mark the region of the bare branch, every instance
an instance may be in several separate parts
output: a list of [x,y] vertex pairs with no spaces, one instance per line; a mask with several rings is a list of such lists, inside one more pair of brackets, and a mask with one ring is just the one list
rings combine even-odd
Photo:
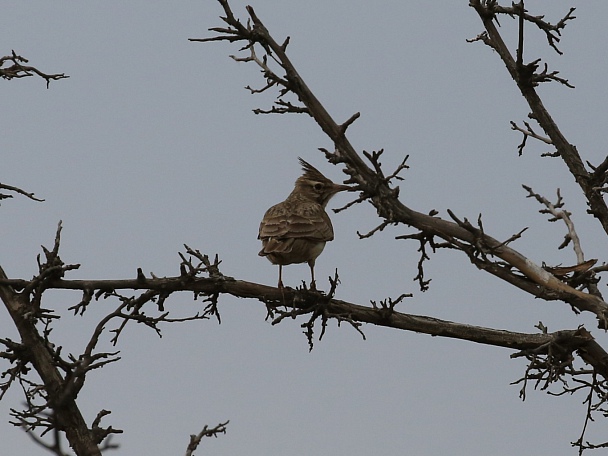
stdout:
[[552,24],[544,20],[544,15],[534,16],[527,13],[523,6],[523,2],[514,3],[509,7],[504,7],[494,2],[487,2],[487,7],[494,14],[505,14],[511,17],[521,17],[522,20],[533,24],[545,33],[549,45],[559,54],[564,54],[556,46],[560,42],[561,32],[566,26],[568,21],[576,18],[573,14],[576,8],[572,7],[566,15],[555,24]]
[[[23,65],[23,63],[28,63],[27,59],[16,54],[14,50],[12,50],[12,54],[8,56],[0,57],[0,77],[9,80],[17,78],[21,78],[31,76],[35,74],[46,80],[47,88],[48,89],[51,80],[56,80],[68,78],[64,73],[58,74],[46,74],[32,66]],[[3,65],[12,62],[12,66],[5,67]]]
[[[546,80],[555,80],[570,86],[567,81],[557,77],[557,72],[548,72],[546,65],[544,71],[535,75],[538,60],[527,66],[528,71],[516,62],[502,38],[493,21],[497,13],[504,12],[509,15],[508,8],[499,6],[495,1],[488,2],[479,0],[470,0],[470,4],[478,14],[486,30],[487,38],[484,42],[489,42],[505,64],[509,73],[518,86],[531,109],[530,117],[538,123],[556,149],[556,155],[562,159],[581,188],[586,198],[590,208],[590,212],[601,224],[604,231],[608,234],[608,207],[601,194],[597,189],[597,182],[591,174],[586,170],[583,162],[575,146],[566,139],[545,107],[534,88],[534,84]],[[574,8],[570,10],[555,26],[545,22],[542,18],[525,15],[526,20],[534,23],[546,32],[550,43],[553,47],[566,23],[574,18],[573,14]],[[514,8],[509,12],[513,17],[519,12]]]
[[219,424],[213,428],[209,429],[207,425],[197,434],[190,435],[190,441],[187,448],[185,455],[188,456],[193,456],[195,451],[200,444],[201,440],[205,437],[216,437],[220,434],[226,434],[226,427],[229,423],[229,419],[225,422]]
[[[308,290],[294,290],[290,288],[281,289],[234,279],[221,281],[211,278],[199,278],[186,282],[180,277],[149,279],[146,284],[134,280],[73,280],[57,279],[49,284],[49,288],[74,290],[93,289],[105,290],[132,289],[140,289],[174,291],[190,291],[207,294],[229,294],[236,297],[253,298],[265,304],[273,302],[282,304],[287,303],[297,309],[308,313],[317,310],[318,316],[323,317],[319,310],[324,310],[327,319],[336,317],[337,321],[345,321],[350,324],[365,323],[446,337],[457,338],[490,345],[522,350],[539,347],[549,342],[551,335],[530,335],[451,322],[434,318],[401,313],[394,311],[387,317],[386,313],[372,307],[366,307],[333,298],[329,299],[318,291]],[[585,361],[594,365],[597,371],[608,377],[608,354],[595,354]],[[0,289],[4,286],[9,286],[15,281],[3,278],[0,282]],[[590,336],[585,336],[588,342]],[[578,341],[575,346],[580,347]],[[578,339],[574,336],[573,342]]]
[[357,112],[354,114],[342,124],[340,126],[341,131],[344,133],[345,133],[348,127],[356,120],[360,117],[360,113],[358,112]]
[[524,185],[521,186],[529,193],[527,197],[531,197],[536,199],[536,200],[547,208],[539,210],[540,213],[553,215],[548,221],[553,222],[558,220],[562,220],[566,226],[568,233],[565,237],[565,240],[559,248],[562,249],[572,242],[574,251],[576,255],[576,259],[578,264],[585,262],[580,240],[570,216],[570,212],[562,209],[564,205],[562,196],[559,189],[557,189],[557,203],[551,203],[545,198],[533,191],[531,187]]
[[366,234],[362,234],[358,231],[357,230],[357,234],[361,240],[373,236],[376,232],[383,231],[387,226],[391,224],[390,222],[385,221],[367,233]]
[[531,126],[528,122],[524,122],[525,128],[519,127],[515,122],[511,121],[511,129],[521,132],[523,135],[522,141],[518,147],[518,150],[520,157],[523,153],[523,149],[525,148],[528,137],[534,138],[547,144],[552,145],[552,141],[548,138],[542,136],[535,133]]
[[[251,28],[235,32],[250,45],[259,44],[277,60],[285,73],[285,90],[292,91],[305,106],[318,124],[334,143],[335,149],[331,162],[345,164],[350,183],[355,183],[364,196],[373,204],[379,214],[386,222],[406,224],[417,228],[427,236],[440,238],[447,244],[464,251],[478,267],[538,297],[564,300],[577,311],[592,311],[597,317],[599,327],[608,328],[608,305],[597,296],[582,292],[566,284],[537,265],[517,251],[478,230],[417,212],[402,204],[398,199],[398,188],[390,188],[382,171],[379,159],[382,151],[363,154],[370,160],[373,170],[366,165],[347,139],[344,133],[304,82],[280,45],[274,40],[250,6],[248,10],[251,20]],[[494,24],[496,2],[483,2],[472,0],[471,4],[479,14],[484,24],[489,42],[501,57],[529,103],[533,117],[543,129],[585,192],[594,214],[608,233],[608,207],[596,191],[591,189],[586,171],[575,148],[565,139],[545,109],[530,83],[530,79],[524,78],[503,41]],[[476,252],[488,252],[500,258],[501,263],[489,261],[488,256],[479,256]],[[234,31],[240,28],[238,24],[232,23]],[[479,40],[484,39],[485,35],[480,35]]]
[[[5,190],[26,196],[28,198],[38,202],[43,202],[45,199],[40,199],[34,196],[34,193],[27,192],[17,187],[5,184],[0,183],[0,190]],[[0,193],[0,201],[3,199],[13,198],[13,195]]]
[[110,426],[106,428],[101,428],[101,420],[106,416],[110,414],[111,412],[107,410],[101,410],[97,415],[92,424],[92,431],[95,440],[98,445],[103,443],[105,444],[101,447],[102,451],[109,449],[115,449],[119,446],[110,443],[110,438],[112,434],[120,434],[124,432],[119,429],[115,429]]

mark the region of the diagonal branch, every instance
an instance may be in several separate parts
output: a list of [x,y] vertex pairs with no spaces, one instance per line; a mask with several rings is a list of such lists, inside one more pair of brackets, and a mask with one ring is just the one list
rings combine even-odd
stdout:
[[[37,371],[49,396],[47,400],[48,406],[54,409],[53,420],[53,427],[58,427],[64,431],[71,447],[77,455],[88,455],[92,456],[101,455],[100,449],[94,441],[94,437],[87,425],[73,397],[64,398],[60,397],[63,386],[63,379],[45,339],[39,333],[32,319],[28,317],[30,310],[27,295],[15,292],[14,287],[4,284],[0,284],[0,297],[7,309],[20,335],[23,346],[27,347],[29,359]],[[6,277],[4,272],[0,267],[0,279],[5,281]]]
[[[496,2],[487,2],[479,0],[471,0],[470,4],[476,11],[480,17],[485,28],[485,36],[502,60],[512,78],[516,83],[531,109],[530,117],[534,119],[541,127],[581,188],[587,200],[590,212],[600,223],[607,234],[608,232],[608,207],[597,187],[597,183],[593,175],[588,172],[580,156],[576,147],[568,142],[543,104],[533,85],[530,83],[529,74],[523,74],[502,38],[493,21],[496,6]],[[571,9],[569,14],[558,23],[560,30],[567,21],[574,18],[571,14],[573,10]]]
[[[499,267],[495,264],[476,259],[478,267],[538,297],[550,300],[563,300],[578,312],[585,311],[595,313],[600,327],[608,329],[608,305],[597,296],[578,290],[563,282],[519,252],[479,230],[416,211],[403,204],[398,197],[398,187],[392,189],[370,153],[368,157],[374,165],[374,169],[369,168],[346,137],[344,129],[335,121],[306,84],[286,54],[284,46],[275,41],[252,8],[247,6],[251,25],[244,29],[227,8],[227,2],[220,0],[227,14],[225,20],[231,26],[230,33],[226,33],[225,39],[233,41],[237,38],[246,42],[245,48],[259,44],[280,63],[285,72],[285,89],[292,91],[306,107],[309,113],[334,144],[335,153],[325,153],[331,163],[342,163],[346,165],[345,173],[349,175],[346,183],[356,184],[361,193],[376,209],[378,214],[386,223],[405,224],[416,228],[429,237],[438,237],[459,250],[476,249],[480,246],[492,255],[501,259],[509,267]],[[589,193],[590,206],[608,231],[608,209],[596,192],[588,189],[588,176],[574,147],[565,140],[542,105],[533,89],[527,88],[530,97],[537,97],[530,103],[536,119],[543,128],[564,159],[574,168],[573,174]],[[478,2],[472,0],[472,5],[477,5],[488,30],[488,34],[502,57],[505,52],[509,59],[509,67],[514,78],[519,77],[516,66],[493,24],[492,19]]]
[[[560,40],[561,32],[567,24],[567,22],[576,18],[573,14],[576,8],[572,7],[564,17],[555,24],[545,21],[543,15],[535,16],[531,15],[524,8],[522,0],[517,5],[513,2],[511,7],[504,7],[495,3],[485,5],[496,14],[505,14],[513,17],[518,16],[521,21],[525,21],[535,25],[539,29],[545,33],[548,43],[558,54],[562,55],[564,53],[556,47]],[[520,25],[520,32],[522,28]]]
[[[559,335],[561,342],[565,336],[572,348],[579,350],[584,345],[586,356],[582,358],[608,379],[608,354],[603,351],[588,332],[581,333],[581,329],[573,331],[559,331],[553,334],[528,334],[494,329],[447,321],[425,316],[400,313],[391,308],[390,313],[377,306],[370,307],[328,297],[317,291],[287,288],[281,289],[226,277],[221,280],[214,278],[199,278],[186,281],[179,277],[146,279],[144,283],[137,279],[107,280],[75,280],[57,279],[47,284],[47,288],[73,290],[98,290],[102,291],[126,289],[132,290],[143,289],[169,292],[178,291],[190,291],[201,294],[228,294],[236,297],[257,299],[266,305],[287,306],[312,312],[316,309],[316,305],[321,302],[328,315],[346,315],[352,321],[439,336],[471,341],[487,345],[494,345],[516,350],[532,350],[543,346]],[[28,281],[4,278],[0,280],[0,290],[7,290],[16,286],[23,287]]]
[[229,419],[228,421],[219,424],[210,430],[206,424],[204,427],[198,434],[194,435],[195,434],[190,435],[190,439],[185,455],[188,456],[193,456],[195,451],[198,447],[204,437],[216,437],[220,434],[226,434],[226,427],[229,423]]
[[[17,187],[5,184],[0,183],[0,190],[5,190],[26,196],[28,198],[38,202],[42,202],[45,200],[35,197],[33,192],[27,192]],[[0,200],[5,199],[12,198],[13,196],[9,194],[0,193]]]

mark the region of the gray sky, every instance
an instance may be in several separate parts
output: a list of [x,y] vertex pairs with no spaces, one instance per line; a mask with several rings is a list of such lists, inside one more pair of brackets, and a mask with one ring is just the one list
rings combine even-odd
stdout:
[[[45,203],[18,198],[2,202],[0,262],[10,277],[29,278],[35,273],[40,244],[51,247],[58,221],[63,220],[62,260],[83,265],[70,278],[133,278],[138,267],[160,276],[176,276],[183,243],[221,258],[223,274],[274,286],[278,269],[259,256],[258,223],[265,210],[286,197],[299,174],[298,155],[338,182],[345,176],[316,150],[332,145],[310,118],[303,116],[255,116],[250,109],[271,107],[270,96],[251,96],[243,87],[264,84],[255,67],[231,61],[237,45],[189,43],[186,39],[209,36],[208,27],[221,26],[219,4],[213,1],[153,2],[74,2],[6,1],[0,19],[1,54],[15,50],[44,72],[65,72],[71,78],[53,83],[48,91],[40,78],[0,81],[3,163],[0,181],[34,191]],[[199,454],[303,455],[575,454],[568,443],[578,438],[585,413],[582,396],[554,398],[532,390],[523,404],[511,382],[523,375],[525,364],[506,350],[382,328],[364,327],[367,341],[349,327],[332,324],[311,354],[297,319],[272,327],[260,302],[221,298],[222,325],[210,321],[164,327],[162,340],[146,328],[130,325],[118,343],[123,361],[91,374],[78,399],[89,423],[101,408],[113,411],[103,422],[124,430],[117,454],[184,454],[189,434],[230,419],[227,435],[204,441]],[[606,260],[608,251],[598,225],[587,218],[580,193],[561,161],[538,157],[548,149],[532,142],[522,158],[516,155],[521,136],[510,130],[509,121],[526,119],[528,109],[496,54],[480,43],[467,44],[483,27],[466,0],[456,2],[250,1],[277,41],[290,34],[289,55],[311,88],[339,123],[358,110],[362,116],[349,130],[350,140],[360,150],[385,149],[384,168],[391,171],[408,153],[410,169],[400,185],[403,203],[422,212],[451,210],[474,221],[481,211],[486,231],[500,240],[529,226],[530,230],[513,246],[539,264],[575,263],[571,249],[557,251],[565,227],[547,222],[520,186],[525,183],[552,200],[559,186],[573,215],[587,258]],[[342,282],[336,297],[361,304],[411,292],[415,297],[399,305],[400,311],[527,333],[541,320],[552,331],[586,325],[606,348],[608,341],[588,315],[575,316],[566,304],[536,300],[473,268],[463,255],[439,251],[425,267],[432,288],[423,294],[416,287],[417,244],[393,240],[408,229],[388,229],[369,240],[358,240],[356,231],[366,232],[380,223],[370,205],[361,205],[332,216],[336,237],[316,263],[319,288],[329,289],[327,278],[337,267]],[[586,159],[597,165],[605,156],[607,3],[596,1],[582,4],[560,43],[564,57],[547,48],[542,34],[530,29],[526,60],[543,57],[577,88],[573,91],[551,83],[539,91],[562,131]],[[118,304],[102,300],[83,318],[64,317],[52,335],[74,354],[81,352],[98,318]],[[23,432],[7,424],[9,408],[19,406],[21,398],[16,388],[0,405],[2,454],[44,455]],[[527,9],[556,23],[568,10],[569,2],[526,2]],[[194,313],[202,305],[187,294],[174,296],[166,307],[178,314]],[[46,305],[63,313],[80,299],[79,294],[48,293]],[[309,275],[306,264],[284,268],[285,285],[296,286]],[[0,337],[17,338],[6,312],[0,320]],[[501,19],[506,39],[514,45],[513,23]],[[245,2],[234,0],[233,11],[243,19]],[[345,205],[350,195],[338,195],[329,206]]]

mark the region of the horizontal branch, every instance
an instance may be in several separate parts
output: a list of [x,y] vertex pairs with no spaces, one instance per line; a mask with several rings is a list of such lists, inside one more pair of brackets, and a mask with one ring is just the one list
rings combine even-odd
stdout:
[[[407,314],[383,308],[365,306],[341,300],[331,299],[316,291],[287,288],[282,289],[223,276],[218,278],[199,278],[186,280],[182,277],[122,279],[116,280],[73,280],[57,279],[46,283],[46,289],[59,289],[107,292],[118,290],[153,290],[168,293],[188,291],[200,294],[226,294],[241,298],[252,298],[269,305],[280,306],[284,305],[299,309],[307,309],[322,302],[326,311],[333,315],[344,315],[354,321],[437,336],[465,340],[482,344],[503,347],[515,350],[536,350],[559,339],[563,345],[566,340],[574,350],[584,346],[590,347],[594,341],[590,334],[583,330],[560,331],[547,334],[529,334],[489,328],[453,322],[426,316]],[[586,350],[595,354],[584,361],[593,364],[596,369],[608,378],[608,355],[598,345]],[[0,284],[18,289],[24,289],[30,285],[30,281],[19,279],[0,279]]]

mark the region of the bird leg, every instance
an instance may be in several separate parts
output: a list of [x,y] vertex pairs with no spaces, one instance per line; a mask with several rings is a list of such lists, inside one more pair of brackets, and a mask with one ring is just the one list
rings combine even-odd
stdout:
[[279,276],[278,287],[281,292],[283,304],[286,305],[286,302],[284,292],[284,286],[282,280],[282,265],[279,264]]
[[284,287],[283,283],[282,282],[282,265],[279,264],[279,275],[278,284],[278,288],[283,289]]
[[311,280],[310,289],[316,291],[316,284],[314,275],[314,271],[315,259],[308,261],[308,264],[310,268],[311,272]]

